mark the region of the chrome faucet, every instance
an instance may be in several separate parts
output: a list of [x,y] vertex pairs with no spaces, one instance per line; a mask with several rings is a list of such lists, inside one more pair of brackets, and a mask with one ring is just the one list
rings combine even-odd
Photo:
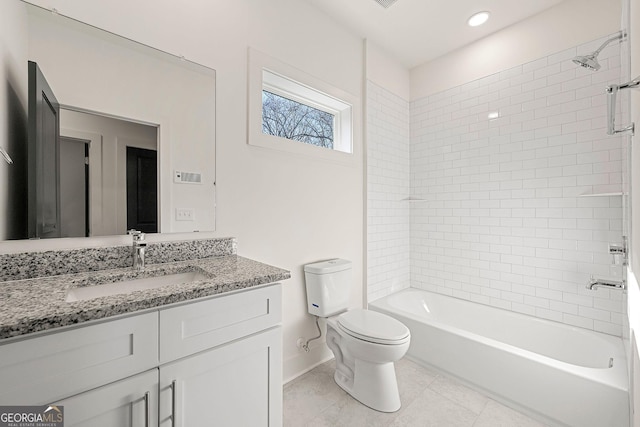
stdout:
[[586,286],[587,289],[592,290],[598,287],[604,287],[614,289],[626,290],[626,281],[624,280],[619,281],[613,280],[609,280],[597,279],[591,276]]
[[130,229],[127,233],[133,236],[133,240],[132,249],[133,265],[133,269],[137,271],[143,270],[145,266],[145,249],[147,245],[145,241],[145,234],[140,231],[134,229]]

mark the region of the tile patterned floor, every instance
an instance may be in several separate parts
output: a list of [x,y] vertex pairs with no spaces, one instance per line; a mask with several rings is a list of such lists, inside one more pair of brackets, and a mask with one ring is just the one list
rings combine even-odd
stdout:
[[405,358],[395,364],[402,404],[402,408],[398,412],[390,414],[375,411],[359,403],[336,385],[333,379],[334,363],[330,361],[297,378],[284,386],[284,427],[344,426],[355,427],[393,427],[408,426],[431,427],[544,427],[545,425],[499,403],[455,381],[427,369]]

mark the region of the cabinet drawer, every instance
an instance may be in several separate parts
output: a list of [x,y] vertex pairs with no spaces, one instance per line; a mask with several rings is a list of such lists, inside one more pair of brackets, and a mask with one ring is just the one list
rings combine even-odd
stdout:
[[55,400],[79,393],[90,389],[157,366],[158,354],[158,316],[155,312],[40,336],[0,346],[0,405],[26,405],[47,404]]
[[158,369],[154,369],[129,378],[97,388],[54,403],[55,405],[64,407],[64,427],[128,427],[157,426],[158,402]]
[[160,311],[160,362],[165,363],[231,341],[274,326],[281,322],[281,284],[276,284],[264,288],[254,289],[235,294],[217,297],[204,301]]

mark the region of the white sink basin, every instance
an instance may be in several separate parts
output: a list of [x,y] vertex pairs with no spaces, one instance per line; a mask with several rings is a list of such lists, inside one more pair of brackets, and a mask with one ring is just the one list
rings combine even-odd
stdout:
[[196,271],[187,272],[144,278],[127,280],[98,285],[79,287],[71,289],[67,292],[66,302],[83,301],[102,297],[129,293],[134,291],[154,289],[171,284],[184,283],[208,279],[208,276]]

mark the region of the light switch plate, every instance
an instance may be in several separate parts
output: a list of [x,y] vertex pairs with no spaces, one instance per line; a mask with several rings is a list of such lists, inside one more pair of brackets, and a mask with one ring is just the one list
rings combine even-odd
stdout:
[[195,219],[195,213],[193,209],[183,208],[176,208],[176,221],[194,221]]

